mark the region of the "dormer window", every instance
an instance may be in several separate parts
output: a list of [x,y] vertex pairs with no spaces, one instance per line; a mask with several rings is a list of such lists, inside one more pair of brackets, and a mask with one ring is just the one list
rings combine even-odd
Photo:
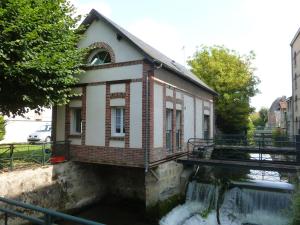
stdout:
[[91,65],[99,65],[103,64],[110,63],[112,62],[110,54],[106,49],[95,49],[91,54],[89,58],[88,64]]

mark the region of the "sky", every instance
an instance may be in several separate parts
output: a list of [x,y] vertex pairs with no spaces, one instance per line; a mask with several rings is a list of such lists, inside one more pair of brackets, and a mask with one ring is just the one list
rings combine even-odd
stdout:
[[300,26],[300,0],[178,0],[128,0],[124,1],[118,0],[71,0],[79,14],[86,14],[93,8],[106,16],[133,34],[179,63],[186,65],[186,60],[191,57],[199,46],[222,45],[230,49],[234,49],[242,55],[254,51],[256,58],[253,64],[256,69],[255,74],[261,81],[258,87],[261,92],[251,99],[251,105],[258,110],[262,107],[269,107],[276,98],[282,96],[290,97],[292,93],[291,84],[291,54],[290,43]]

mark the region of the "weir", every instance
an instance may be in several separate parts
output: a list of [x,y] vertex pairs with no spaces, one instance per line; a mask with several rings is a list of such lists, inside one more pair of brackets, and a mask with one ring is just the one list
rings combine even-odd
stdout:
[[222,225],[243,225],[247,224],[266,225],[283,225],[288,224],[288,213],[291,209],[291,201],[292,195],[290,192],[292,187],[289,185],[283,185],[279,186],[274,183],[274,189],[272,189],[271,182],[267,185],[258,184],[258,189],[254,189],[255,186],[252,182],[251,188],[247,188],[246,183],[237,183],[233,184],[226,191],[222,197],[220,195],[220,186],[206,183],[201,183],[194,180],[189,183],[186,194],[186,201],[184,205],[178,206],[160,221],[160,225],[182,224],[187,225],[197,224],[202,225],[214,225],[218,224],[216,218],[217,201],[220,196],[223,200],[220,209],[220,219]]

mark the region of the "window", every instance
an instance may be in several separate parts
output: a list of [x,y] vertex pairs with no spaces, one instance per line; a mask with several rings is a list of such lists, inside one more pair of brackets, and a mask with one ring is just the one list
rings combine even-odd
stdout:
[[210,124],[208,123],[210,123],[210,119],[209,115],[204,115],[204,139],[209,139],[210,128]]
[[176,110],[176,145],[177,149],[180,149],[181,147],[181,112],[180,110]]
[[295,97],[295,111],[298,111],[298,105],[297,100],[298,102],[297,98],[297,94]]
[[108,51],[104,49],[97,49],[92,52],[88,63],[91,65],[99,65],[107,63],[111,63],[111,57]]
[[172,128],[173,114],[173,110],[171,109],[167,109],[166,112],[166,148],[169,150],[173,149],[172,148]]
[[294,60],[294,65],[296,68],[297,62],[297,54],[298,53],[294,52],[294,58],[293,56]]
[[125,111],[123,107],[114,107],[111,112],[112,122],[112,136],[124,136],[125,134],[125,126],[124,111]]
[[81,108],[71,108],[71,134],[81,134]]

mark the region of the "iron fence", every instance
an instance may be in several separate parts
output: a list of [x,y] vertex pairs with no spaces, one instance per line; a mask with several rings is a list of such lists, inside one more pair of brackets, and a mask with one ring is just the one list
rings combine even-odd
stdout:
[[[4,221],[4,225],[8,225],[9,218],[13,218],[17,217],[21,219],[34,224],[47,225],[51,225],[58,224],[59,221],[65,221],[72,222],[72,224],[93,225],[104,225],[94,221],[88,220],[78,217],[73,216],[48,209],[37,206],[32,205],[10,199],[5,199],[7,198],[0,197],[0,212],[2,212],[2,215],[0,215],[0,220]],[[36,216],[40,214],[42,216]]]
[[62,141],[60,142],[41,142],[33,144],[25,143],[20,143],[0,144],[0,170],[14,170],[12,169],[27,167],[37,165],[45,165],[50,163],[51,157],[56,156],[64,156],[65,160],[69,158],[69,142]]
[[171,152],[173,148],[172,142],[173,142],[172,134],[172,130],[166,130],[166,146],[167,150]]
[[253,139],[249,140],[246,135],[227,135],[217,136],[213,139],[205,139],[193,138],[189,139],[188,144],[188,151],[191,156],[203,156],[210,148],[213,144],[213,151],[211,155],[211,159],[226,160],[252,161],[267,162],[278,163],[299,164],[300,160],[300,137],[298,141],[296,141],[296,137],[289,136],[276,137],[272,137],[272,135],[256,135]]

